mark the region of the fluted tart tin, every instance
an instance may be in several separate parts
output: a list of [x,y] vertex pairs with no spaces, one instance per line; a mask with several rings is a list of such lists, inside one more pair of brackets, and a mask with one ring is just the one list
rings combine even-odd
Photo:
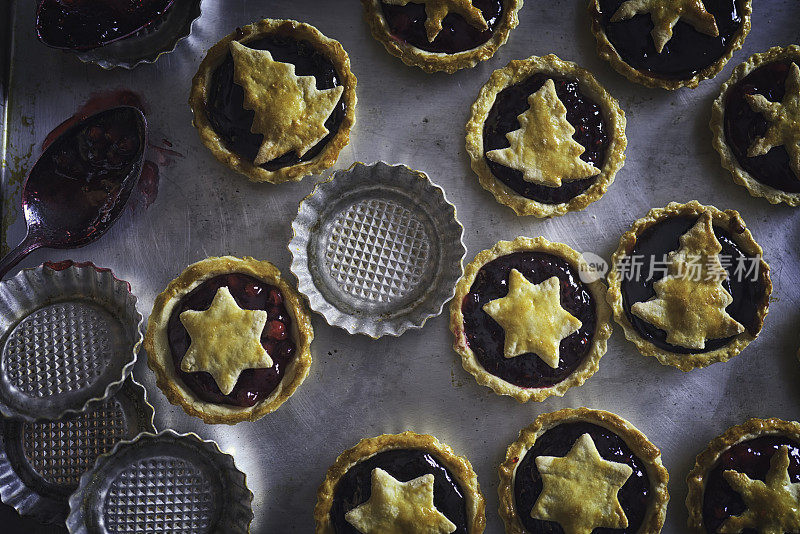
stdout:
[[131,372],[143,338],[141,330],[142,317],[136,309],[136,297],[132,294],[128,283],[115,277],[111,271],[91,264],[66,261],[23,270],[15,276],[0,283],[0,415],[26,421],[59,419],[99,404],[116,392]]
[[329,180],[319,183],[311,194],[302,201],[292,227],[294,235],[288,247],[293,257],[291,269],[298,279],[300,292],[307,296],[312,309],[321,314],[329,324],[356,333],[376,338],[386,335],[398,336],[410,328],[421,328],[428,318],[440,315],[443,305],[454,295],[454,288],[463,271],[462,263],[466,250],[462,240],[464,229],[457,219],[455,207],[448,201],[442,188],[432,182],[425,173],[403,166],[380,162],[369,165],[357,163],[348,169],[335,172]]
[[68,498],[77,487],[81,475],[93,466],[97,456],[111,450],[117,442],[132,439],[142,432],[154,432],[153,420],[154,409],[147,401],[145,388],[129,377],[117,393],[99,405],[85,412],[54,421],[28,422],[6,419],[0,425],[0,498],[4,503],[17,509],[20,514],[31,515],[45,523],[59,523],[65,520],[69,510]]
[[70,511],[66,524],[69,532],[75,534],[100,534],[122,532],[174,532],[220,534],[238,534],[248,532],[253,516],[251,504],[253,496],[247,487],[245,475],[235,467],[233,457],[221,451],[215,442],[203,440],[194,434],[179,434],[170,429],[157,434],[143,433],[133,440],[118,443],[111,452],[101,456],[92,470],[82,476],[78,489],[70,498]]

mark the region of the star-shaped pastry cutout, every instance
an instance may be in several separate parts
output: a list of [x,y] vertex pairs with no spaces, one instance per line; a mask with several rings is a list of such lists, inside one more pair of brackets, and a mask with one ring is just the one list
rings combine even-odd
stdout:
[[344,90],[342,85],[318,91],[314,76],[296,76],[294,64],[275,61],[269,51],[253,49],[231,40],[230,48],[234,64],[234,81],[244,89],[243,108],[255,112],[250,132],[263,135],[263,141],[254,161],[254,165],[260,165],[293,151],[300,157],[330,133],[324,124],[338,102]]
[[561,340],[582,328],[582,323],[562,307],[560,301],[560,283],[558,277],[554,276],[538,284],[532,284],[519,270],[511,269],[509,277],[508,292],[505,297],[493,300],[483,306],[483,310],[495,320],[505,330],[504,356],[509,358],[528,353],[534,353],[553,369],[559,366],[559,347]]
[[179,317],[190,336],[191,343],[181,362],[181,370],[188,372],[204,371],[212,375],[221,392],[225,395],[231,394],[242,370],[254,368],[269,368],[273,366],[273,361],[262,345],[260,338],[267,320],[267,312],[263,310],[249,310],[240,308],[226,286],[219,288],[209,308],[203,311],[187,310],[181,313]]
[[550,187],[560,187],[563,181],[572,181],[586,178],[599,174],[600,170],[580,158],[586,149],[572,138],[576,129],[568,122],[566,108],[557,95],[553,79],[548,79],[540,89],[528,97],[529,108],[517,117],[521,128],[505,134],[510,144],[508,148],[486,151],[486,157],[499,164],[521,171],[526,181]]
[[536,465],[542,478],[543,488],[531,512],[531,517],[545,521],[557,522],[567,534],[590,534],[596,528],[624,529],[628,527],[628,520],[618,499],[618,493],[633,472],[632,468],[626,464],[608,461],[601,457],[590,435],[586,433],[577,439],[569,453],[563,457],[540,456],[536,458]]
[[470,25],[484,31],[488,29],[488,23],[484,18],[481,10],[474,6],[471,0],[383,0],[385,4],[404,6],[410,2],[425,5],[426,15],[425,25],[428,41],[433,42],[442,29],[442,21],[451,12],[456,13],[463,17]]
[[692,349],[703,349],[707,340],[724,338],[744,332],[744,327],[727,313],[726,309],[734,300],[723,284],[728,275],[718,258],[722,248],[714,233],[711,214],[707,212],[701,215],[693,227],[680,237],[680,248],[670,253],[668,259],[667,275],[653,284],[656,296],[647,301],[634,303],[631,308],[633,314],[667,333],[666,343]]
[[790,164],[795,175],[800,179],[800,69],[797,63],[792,62],[785,84],[785,94],[782,102],[773,102],[758,94],[745,96],[752,110],[760,113],[769,121],[770,125],[764,137],[757,139],[748,150],[748,158],[766,154],[775,146],[785,146],[790,158]]
[[741,515],[728,518],[717,531],[724,534],[740,533],[745,529],[754,529],[760,534],[782,534],[786,532],[800,532],[800,483],[792,483],[788,471],[790,463],[788,452],[788,447],[784,445],[771,457],[770,468],[766,476],[766,482],[751,479],[745,474],[731,470],[723,471],[723,477],[734,490],[739,493],[747,508]]
[[672,39],[674,25],[682,19],[693,26],[697,31],[712,36],[718,36],[719,32],[714,16],[706,10],[702,0],[628,0],[621,5],[611,18],[611,22],[625,21],[639,14],[649,13],[654,27],[651,33],[657,52],[661,53],[665,45]]
[[371,494],[369,500],[344,514],[346,521],[363,534],[450,534],[458,528],[449,519],[436,509],[434,502],[434,474],[427,474],[406,482],[400,482],[382,469],[376,468],[372,471],[371,484]]

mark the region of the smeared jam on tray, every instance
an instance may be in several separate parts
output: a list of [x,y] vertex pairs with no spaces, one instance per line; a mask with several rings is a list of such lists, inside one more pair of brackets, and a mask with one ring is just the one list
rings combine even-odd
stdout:
[[427,474],[434,474],[434,506],[456,526],[455,534],[468,534],[466,503],[463,489],[450,471],[430,453],[417,449],[395,449],[379,453],[352,466],[342,477],[336,485],[330,512],[330,517],[335,534],[360,534],[344,517],[347,512],[367,501],[371,494],[371,475],[374,468],[381,468],[400,482],[405,482]]
[[652,492],[644,461],[635,455],[621,437],[606,428],[587,422],[573,422],[561,424],[548,430],[542,435],[538,437],[532,448],[528,450],[517,468],[514,481],[514,496],[519,519],[529,534],[551,534],[562,531],[559,525],[552,522],[531,518],[530,513],[542,491],[543,483],[535,459],[540,456],[564,457],[569,453],[578,438],[587,433],[591,436],[601,457],[609,461],[626,464],[632,468],[633,472],[618,493],[618,499],[628,520],[628,529],[595,528],[591,534],[633,534],[638,532],[645,517]]
[[[289,364],[296,353],[296,346],[292,338],[292,319],[285,306],[283,294],[277,287],[245,274],[232,273],[214,277],[205,281],[181,299],[170,316],[167,333],[175,371],[180,380],[203,401],[245,407],[252,406],[268,397],[281,381]],[[240,308],[267,311],[268,319],[261,336],[261,343],[275,364],[269,369],[247,369],[242,372],[232,392],[223,396],[211,374],[204,372],[187,373],[181,370],[181,361],[191,343],[191,339],[179,318],[182,312],[188,310],[205,310],[209,308],[219,288],[227,286]]]
[[[724,451],[714,467],[707,475],[702,508],[703,521],[706,532],[713,533],[718,532],[719,527],[730,517],[740,515],[746,510],[746,506],[739,493],[732,489],[723,476],[724,471],[731,470],[743,473],[753,480],[764,481],[769,470],[772,457],[784,444],[789,448],[789,476],[791,483],[800,483],[800,444],[784,436],[766,435],[736,444]],[[742,534],[757,534],[756,529],[744,529]]]
[[747,157],[747,151],[754,142],[765,135],[770,125],[763,114],[752,109],[744,95],[761,94],[770,101],[781,102],[785,94],[785,85],[792,62],[800,64],[800,57],[798,59],[773,62],[757,68],[728,90],[725,102],[724,117],[724,128],[726,141],[741,167],[757,180],[763,184],[788,193],[800,193],[800,179],[791,168],[789,155],[784,145],[773,147],[766,155]]
[[[221,138],[229,150],[250,161],[254,161],[264,136],[250,132],[255,112],[243,108],[244,94],[243,88],[234,82],[234,62],[229,52],[223,61],[212,74],[206,106],[209,120],[214,130]],[[288,36],[273,35],[241,43],[252,49],[269,50],[274,60],[295,65],[295,73],[299,76],[314,76],[318,90],[329,89],[343,84],[340,76],[331,60],[307,41],[294,39]],[[344,94],[324,124],[330,133],[302,156],[292,151],[262,165],[264,169],[272,171],[310,160],[317,156],[338,131],[346,113],[345,95]]]
[[[470,348],[486,371],[506,381],[521,387],[530,388],[548,387],[563,381],[580,365],[590,350],[597,322],[594,298],[580,280],[577,271],[564,259],[551,254],[539,252],[516,252],[493,260],[480,269],[470,290],[462,302],[462,311],[464,318],[464,331]],[[557,368],[553,369],[532,352],[511,358],[504,358],[505,333],[502,327],[483,310],[483,306],[493,300],[506,296],[508,289],[508,280],[511,269],[516,269],[535,285],[557,275],[560,282],[561,306],[581,321],[582,325],[579,330],[562,340],[559,347],[560,360]]]
[[608,39],[625,62],[635,69],[656,78],[671,80],[679,80],[690,79],[717,61],[729,51],[731,44],[739,33],[743,21],[741,8],[742,0],[704,0],[703,3],[707,11],[714,16],[719,33],[717,37],[701,33],[684,20],[680,20],[673,28],[673,35],[660,54],[656,50],[651,33],[653,25],[649,14],[641,14],[625,21],[611,22],[610,20],[625,0],[599,0],[600,11],[594,15],[605,32]]
[[473,26],[457,13],[450,13],[442,20],[442,30],[431,43],[428,39],[425,27],[427,17],[424,4],[410,2],[404,6],[394,5],[381,2],[381,9],[392,36],[415,47],[429,52],[454,54],[477,48],[488,41],[503,18],[505,8],[502,0],[473,0],[472,4],[480,9],[488,26],[486,30]]
[[[728,344],[733,338],[706,340],[705,349],[691,349],[666,343],[666,332],[640,319],[631,312],[631,306],[637,302],[646,301],[656,296],[652,285],[664,276],[664,269],[654,268],[653,276],[650,280],[650,266],[655,262],[665,265],[666,254],[680,248],[679,238],[690,229],[698,221],[696,217],[677,216],[661,221],[641,233],[633,249],[626,254],[632,257],[642,256],[641,276],[624,276],[621,284],[623,305],[627,318],[642,337],[660,348],[674,353],[685,354],[710,352]],[[722,263],[728,273],[728,277],[722,284],[733,297],[733,301],[726,309],[729,315],[744,326],[752,335],[758,332],[758,310],[764,298],[765,290],[762,273],[759,273],[757,281],[752,281],[750,276],[740,276],[735,273],[739,261],[744,261],[749,268],[749,258],[736,243],[733,235],[725,230],[715,226],[714,232],[722,247],[720,255],[731,259]]]
[[[505,134],[520,129],[520,124],[517,117],[529,108],[528,100],[529,96],[539,90],[549,78],[553,79],[557,95],[567,110],[567,120],[576,131],[572,138],[585,148],[581,159],[601,169],[605,162],[607,149],[610,141],[601,107],[581,91],[577,81],[538,73],[521,82],[506,88],[499,93],[484,125],[484,154],[491,150],[507,148],[511,146]],[[524,180],[522,172],[497,163],[484,156],[486,162],[493,175],[518,194],[529,199],[548,204],[558,204],[566,202],[581,194],[595,182],[596,176],[564,183],[559,187],[549,187]]]

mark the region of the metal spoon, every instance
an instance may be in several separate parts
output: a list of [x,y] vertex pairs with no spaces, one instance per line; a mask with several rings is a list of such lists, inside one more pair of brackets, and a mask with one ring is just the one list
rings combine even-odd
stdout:
[[61,248],[77,248],[93,242],[105,233],[120,216],[141,174],[146,144],[146,120],[141,111],[134,107],[122,106],[105,110],[90,116],[69,128],[47,147],[28,175],[22,193],[22,206],[27,226],[27,233],[23,241],[0,261],[0,279],[30,252],[40,247]]

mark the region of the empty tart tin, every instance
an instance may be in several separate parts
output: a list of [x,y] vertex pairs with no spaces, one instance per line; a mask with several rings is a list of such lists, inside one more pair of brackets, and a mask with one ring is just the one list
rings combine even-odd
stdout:
[[457,219],[455,207],[447,200],[442,188],[432,183],[425,173],[400,165],[393,166],[381,162],[369,165],[356,163],[349,169],[335,172],[329,180],[319,183],[311,194],[302,201],[292,227],[294,235],[288,247],[293,257],[291,269],[298,279],[300,292],[306,295],[312,308],[323,316],[330,325],[375,338],[388,334],[398,336],[408,329],[422,327],[427,319],[440,314],[444,303],[453,297],[455,284],[463,272],[462,260],[467,252],[462,240],[463,228]]
[[203,440],[194,434],[178,434],[170,429],[157,434],[143,433],[133,440],[118,443],[111,452],[99,457],[93,470],[82,475],[78,489],[69,499],[70,511],[66,524],[69,532],[76,534],[99,534],[123,532],[147,532],[216,533],[235,534],[248,532],[253,516],[251,505],[253,495],[247,488],[244,474],[236,468],[232,456],[221,451],[215,442]]
[[118,390],[132,369],[143,338],[141,331],[142,317],[136,309],[136,299],[127,282],[117,279],[109,269],[99,268],[90,263],[77,263],[66,261],[23,270],[11,279],[0,282],[0,416],[31,421],[39,419],[55,420],[102,402]]
[[31,515],[46,523],[63,522],[69,510],[68,500],[71,493],[77,488],[81,475],[93,466],[97,456],[111,450],[117,442],[131,439],[143,432],[154,432],[153,419],[153,407],[147,402],[145,388],[129,377],[117,393],[102,403],[82,413],[53,421],[29,422],[6,419],[0,425],[0,497],[4,503],[17,509],[20,514]]

